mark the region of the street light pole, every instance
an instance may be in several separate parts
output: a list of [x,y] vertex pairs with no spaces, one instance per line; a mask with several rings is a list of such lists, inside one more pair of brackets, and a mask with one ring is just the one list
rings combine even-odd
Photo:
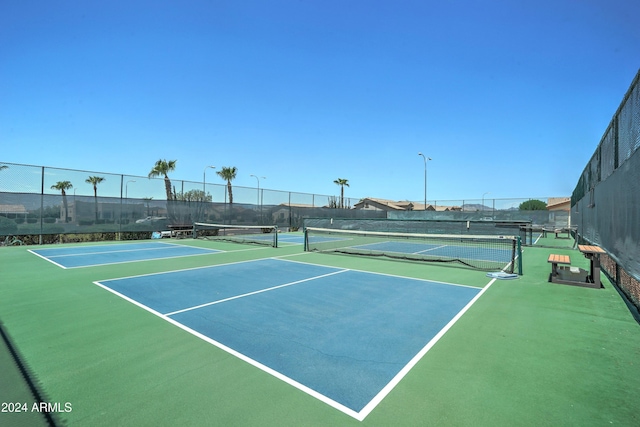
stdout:
[[490,194],[490,192],[485,192],[482,197],[482,209],[483,213],[485,209],[484,203],[484,199],[485,195]]
[[215,166],[207,166],[204,168],[203,175],[203,200],[204,198],[205,192],[206,192],[205,188],[206,184],[206,170],[209,168],[215,169]]
[[[254,177],[257,181],[257,205],[260,211],[260,217],[262,217],[262,212],[260,200],[260,178],[265,179],[267,178],[265,177],[259,177],[255,175],[251,174],[250,176]],[[260,218],[260,222],[262,219],[263,218]]]
[[128,183],[133,182],[137,182],[134,180],[130,180],[126,182],[125,189],[125,199],[128,199]]
[[427,160],[433,160],[429,157],[426,157],[425,155],[420,152],[419,151],[418,155],[423,157],[424,161],[424,210],[427,210]]

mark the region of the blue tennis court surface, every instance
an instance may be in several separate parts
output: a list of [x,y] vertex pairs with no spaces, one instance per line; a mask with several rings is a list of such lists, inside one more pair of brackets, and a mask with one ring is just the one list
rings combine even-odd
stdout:
[[[278,237],[279,243],[300,244],[304,244],[304,235],[295,233],[281,233]],[[324,242],[328,242],[346,240],[350,239],[345,239],[341,237],[330,237],[314,236],[313,238],[315,243]]]
[[467,258],[478,260],[507,263],[511,262],[512,250],[506,249],[461,246],[446,244],[434,244],[407,242],[388,241],[368,244],[351,246],[355,249],[360,249],[385,252],[391,252],[409,254],[425,254],[436,257],[454,258],[462,254]]
[[278,242],[280,243],[299,244],[303,244],[304,240],[304,236],[302,234],[294,233],[280,233],[278,236]]
[[419,359],[453,321],[482,291],[478,288],[274,259],[264,259],[186,270],[102,281],[96,284],[113,292],[356,418],[362,420]]
[[76,268],[128,262],[198,255],[215,253],[220,251],[189,246],[160,242],[147,242],[143,243],[128,243],[93,246],[83,246],[54,248],[34,250],[29,251],[63,268]]

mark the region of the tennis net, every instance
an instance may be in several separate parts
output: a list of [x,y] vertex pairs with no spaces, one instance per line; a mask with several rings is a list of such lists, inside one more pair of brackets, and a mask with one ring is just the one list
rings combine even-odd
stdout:
[[276,225],[267,225],[255,226],[200,223],[194,223],[193,234],[193,238],[200,238],[210,240],[218,240],[241,243],[245,243],[266,245],[278,248],[278,230]]
[[458,263],[471,268],[488,271],[500,270],[510,273],[522,274],[521,238],[514,236],[487,236],[437,235],[409,233],[375,232],[356,230],[344,230],[307,227],[304,233],[304,251],[330,252],[354,255],[379,256],[405,260],[451,263]]
[[532,228],[532,220],[491,220],[469,219],[411,219],[351,218],[304,218],[304,227],[335,229],[358,230],[388,232],[455,235],[510,236],[520,236],[523,245],[531,244]]

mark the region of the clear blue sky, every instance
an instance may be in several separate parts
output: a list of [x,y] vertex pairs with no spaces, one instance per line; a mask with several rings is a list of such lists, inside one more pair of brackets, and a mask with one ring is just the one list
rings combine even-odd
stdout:
[[[260,182],[263,188],[331,195],[340,193],[335,178],[349,179],[346,196],[422,201],[424,194],[424,164],[419,151],[434,159],[428,163],[428,200],[480,199],[487,191],[490,198],[569,196],[640,66],[640,2],[627,0],[445,1],[308,0],[222,1],[2,1],[0,8],[0,161],[146,176],[157,159],[178,160],[173,179],[201,181],[205,165],[238,167],[237,186],[254,187],[257,181],[250,174],[268,177]],[[206,181],[223,182],[209,170]]]

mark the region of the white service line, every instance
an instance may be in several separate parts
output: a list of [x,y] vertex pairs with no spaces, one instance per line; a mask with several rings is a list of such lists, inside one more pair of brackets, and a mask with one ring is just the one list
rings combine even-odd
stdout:
[[337,274],[343,273],[350,270],[346,269],[345,270],[341,270],[322,275],[304,279],[272,287],[235,296],[207,303],[202,304],[168,313],[165,314],[165,316],[170,316],[181,313],[205,307],[217,304],[224,302],[241,298],[265,292],[281,288],[290,286],[301,283],[323,278]]

